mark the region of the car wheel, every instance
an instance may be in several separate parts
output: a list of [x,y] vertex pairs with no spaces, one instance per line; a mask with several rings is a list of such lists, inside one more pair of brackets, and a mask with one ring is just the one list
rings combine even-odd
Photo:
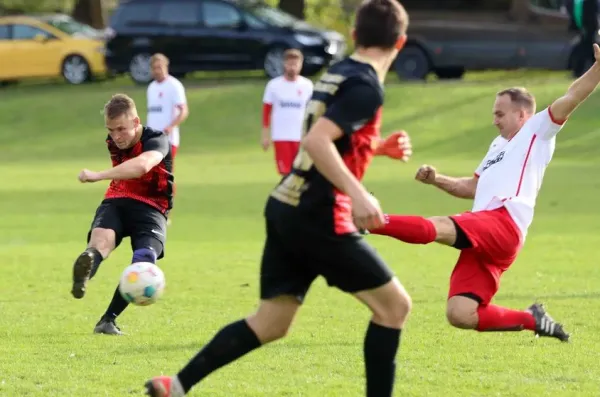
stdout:
[[91,76],[90,68],[88,62],[82,57],[78,55],[70,55],[63,61],[62,68],[62,76],[68,83],[76,85],[81,84],[89,80]]
[[269,50],[265,55],[263,67],[266,75],[270,78],[274,78],[283,75],[284,71],[284,66],[283,57],[284,49],[281,47],[274,47]]
[[147,84],[152,81],[151,65],[150,58],[151,60],[151,55],[147,53],[140,53],[133,56],[130,62],[129,67],[129,73],[131,78],[135,83],[140,84]]
[[430,62],[425,52],[419,46],[411,45],[403,49],[398,55],[394,63],[394,67],[399,78],[406,80],[423,80],[430,71]]

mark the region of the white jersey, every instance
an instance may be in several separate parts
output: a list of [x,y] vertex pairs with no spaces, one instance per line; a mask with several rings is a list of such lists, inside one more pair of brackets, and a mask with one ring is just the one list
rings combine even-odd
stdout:
[[[174,77],[169,75],[163,82],[154,81],[148,86],[147,93],[147,116],[146,125],[151,128],[162,131],[178,116],[180,111],[179,106],[187,103],[184,87],[180,81]],[[169,141],[174,146],[179,146],[180,140],[179,128],[177,125],[169,135]]]
[[313,85],[312,81],[304,77],[300,76],[294,81],[287,80],[284,76],[279,76],[269,81],[264,92],[263,103],[272,105],[271,124],[271,139],[274,141],[300,141],[302,136],[303,125],[306,106],[312,95],[313,89]]
[[505,206],[514,221],[520,230],[524,239],[532,222],[537,197],[547,167],[552,158],[555,148],[556,135],[564,125],[553,119],[549,107],[530,118],[511,140],[498,136],[492,143],[487,154],[474,173],[479,177],[472,212],[490,210]]

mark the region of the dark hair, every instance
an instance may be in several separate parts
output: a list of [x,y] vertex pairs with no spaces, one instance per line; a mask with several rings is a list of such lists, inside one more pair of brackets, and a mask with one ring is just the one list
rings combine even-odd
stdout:
[[364,0],[359,7],[356,14],[355,29],[355,41],[357,47],[376,47],[386,49],[390,49],[394,48],[399,38],[406,33],[408,27],[409,21],[408,15],[404,8],[398,0]]
[[104,114],[107,119],[113,120],[123,115],[130,113],[137,117],[137,111],[135,103],[130,97],[124,94],[114,94],[111,98],[105,105],[104,110]]
[[533,96],[526,88],[520,87],[514,87],[505,89],[498,92],[497,95],[499,97],[506,95],[510,98],[511,102],[524,109],[531,114],[535,113],[536,106],[536,102]]

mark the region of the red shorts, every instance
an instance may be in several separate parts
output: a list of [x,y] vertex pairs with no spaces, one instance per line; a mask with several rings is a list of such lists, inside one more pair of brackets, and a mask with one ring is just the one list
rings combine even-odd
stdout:
[[274,146],[275,158],[278,171],[281,175],[287,175],[291,170],[294,159],[299,149],[300,142],[296,141],[273,141]]
[[177,153],[178,147],[179,146],[171,145],[171,154],[173,161],[175,158]]
[[474,294],[482,300],[481,304],[488,305],[498,290],[501,276],[511,265],[515,260],[522,246],[522,240],[521,233],[505,207],[501,207],[493,210],[477,212],[467,212],[451,217],[467,236],[472,245],[472,248],[462,250],[451,276],[450,283],[449,297],[467,293]]

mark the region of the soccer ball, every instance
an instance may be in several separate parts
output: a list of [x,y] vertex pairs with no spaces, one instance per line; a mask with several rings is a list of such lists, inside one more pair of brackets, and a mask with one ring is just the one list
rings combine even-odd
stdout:
[[123,272],[119,284],[119,290],[122,296],[127,302],[140,306],[147,306],[153,304],[162,296],[165,286],[165,279],[164,274],[158,266],[152,263],[146,262],[139,262],[129,265]]

